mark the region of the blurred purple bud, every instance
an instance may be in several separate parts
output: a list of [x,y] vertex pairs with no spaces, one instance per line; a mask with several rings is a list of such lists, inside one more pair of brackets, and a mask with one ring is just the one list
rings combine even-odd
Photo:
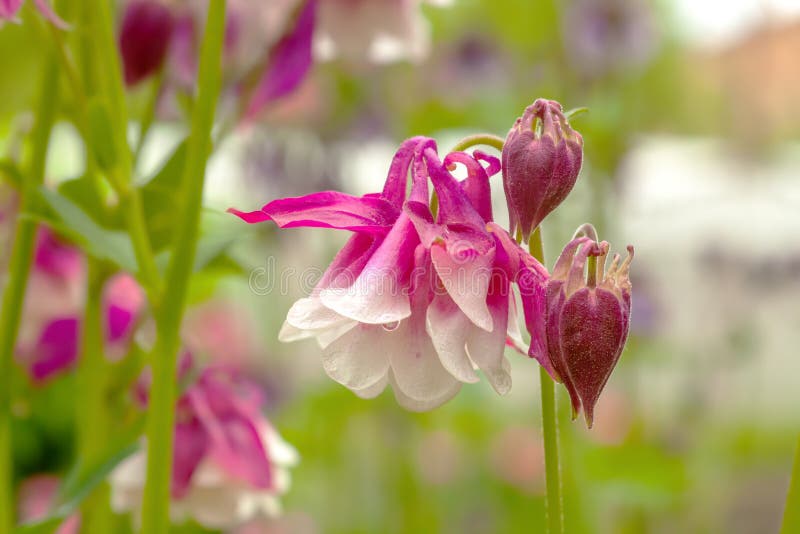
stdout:
[[119,40],[120,50],[123,62],[125,81],[128,86],[133,86],[157,72],[162,66],[171,40],[175,25],[175,20],[172,12],[166,6],[155,0],[135,0],[126,6],[123,16]]

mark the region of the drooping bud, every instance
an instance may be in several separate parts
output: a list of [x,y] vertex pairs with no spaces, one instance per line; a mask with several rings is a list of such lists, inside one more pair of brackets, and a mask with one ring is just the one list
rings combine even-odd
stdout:
[[[563,250],[547,283],[546,294],[547,301],[545,322],[547,354],[553,369],[570,394],[574,419],[582,407],[589,429],[592,425],[594,407],[623,350],[629,330],[631,305],[631,285],[629,279],[629,270],[634,251],[632,246],[628,247],[628,257],[621,263],[619,254],[615,255],[608,269],[604,270],[609,244],[584,236],[579,236],[572,240]],[[588,260],[588,273],[583,274]]]
[[158,71],[163,64],[172,36],[175,24],[175,20],[173,14],[169,8],[156,0],[134,0],[127,5],[123,16],[119,41],[121,55],[123,60],[125,83],[129,86],[135,85]]
[[544,99],[537,99],[516,122],[507,136],[502,153],[503,182],[509,210],[510,229],[513,236],[519,228],[525,242],[541,221],[561,203],[573,188],[581,167],[583,141],[581,135],[572,129],[558,102]]

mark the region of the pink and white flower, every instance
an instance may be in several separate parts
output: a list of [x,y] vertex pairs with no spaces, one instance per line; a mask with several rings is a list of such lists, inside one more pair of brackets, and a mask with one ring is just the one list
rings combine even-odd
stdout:
[[[217,365],[205,368],[178,400],[175,433],[170,512],[173,522],[180,523],[191,517],[206,528],[230,528],[257,517],[271,517],[281,513],[279,497],[287,491],[290,483],[289,468],[298,462],[297,452],[285,442],[261,412],[263,398],[259,389],[231,367]],[[146,472],[146,448],[123,462],[111,475],[112,507],[117,512],[140,512]]]
[[[323,366],[330,377],[367,399],[378,395],[391,382],[398,403],[410,410],[429,410],[451,399],[463,384],[479,381],[475,369],[482,369],[496,390],[503,395],[510,387],[509,365],[503,354],[509,329],[515,331],[516,317],[509,285],[519,277],[522,251],[491,219],[488,177],[500,170],[499,160],[482,154],[455,153],[439,161],[434,140],[418,137],[405,141],[394,157],[382,192],[358,197],[330,191],[270,202],[257,212],[231,211],[247,222],[275,221],[280,227],[314,226],[349,230],[355,233],[335,258],[310,296],[294,303],[278,338],[284,341],[315,337],[323,350]],[[435,221],[429,206],[428,177],[432,180],[440,201]],[[469,177],[460,184],[447,169],[456,162],[466,165]],[[409,169],[412,181],[409,196],[405,198]]]

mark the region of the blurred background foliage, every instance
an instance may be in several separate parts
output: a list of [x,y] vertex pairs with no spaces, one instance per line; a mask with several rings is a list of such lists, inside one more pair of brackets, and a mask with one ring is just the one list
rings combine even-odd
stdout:
[[[577,225],[591,219],[618,251],[629,241],[637,246],[632,338],[597,408],[596,427],[590,432],[569,421],[566,395],[560,397],[567,533],[776,532],[800,418],[796,349],[800,327],[800,249],[790,230],[800,226],[798,71],[796,67],[800,20],[767,8],[748,25],[712,42],[696,38],[703,25],[687,30],[687,2],[623,0],[458,0],[449,9],[425,9],[433,29],[434,48],[422,65],[363,66],[339,62],[320,65],[296,93],[268,112],[258,124],[233,130],[221,143],[212,161],[207,201],[210,207],[253,209],[271,198],[329,187],[355,192],[377,190],[396,144],[408,135],[432,135],[444,149],[464,134],[482,130],[503,136],[523,109],[539,96],[590,109],[572,121],[585,138],[586,163],[575,193],[545,224],[549,263]],[[254,531],[350,533],[399,532],[485,533],[537,532],[544,528],[543,473],[536,363],[513,355],[514,390],[501,399],[484,383],[465,387],[455,399],[432,413],[414,414],[399,409],[388,391],[375,401],[363,401],[325,377],[313,342],[280,345],[275,338],[287,308],[310,282],[294,275],[286,291],[268,292],[253,285],[253,273],[325,266],[343,239],[324,230],[276,230],[234,227],[241,237],[229,251],[230,261],[195,284],[195,303],[209,299],[236,310],[231,320],[245,326],[246,348],[237,355],[268,388],[270,419],[303,457],[285,501],[286,516]],[[72,462],[74,377],[68,374],[40,385],[17,379],[15,449],[18,478],[42,472],[63,473]],[[43,27],[7,24],[0,32],[0,146],[6,155],[16,151],[42,66]],[[63,126],[50,153],[53,182],[79,175],[82,163],[68,153],[76,136]],[[145,167],[158,168],[181,137],[181,128],[165,118],[145,150]],[[146,98],[140,91],[131,95],[134,117]],[[733,0],[718,9],[745,9]],[[190,524],[175,532],[200,531]]]

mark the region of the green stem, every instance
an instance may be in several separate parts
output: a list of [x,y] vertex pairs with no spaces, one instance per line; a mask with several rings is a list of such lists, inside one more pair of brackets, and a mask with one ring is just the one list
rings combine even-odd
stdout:
[[[85,472],[93,468],[101,462],[108,443],[110,422],[107,406],[107,378],[108,363],[105,357],[102,297],[106,274],[97,261],[89,258],[87,276],[86,301],[82,323],[81,354],[76,378],[78,385],[77,409],[78,433],[77,447],[81,469]],[[104,494],[106,488],[98,488],[91,499],[87,500],[82,508],[82,521],[87,532],[110,532],[107,495]]]
[[457,143],[451,150],[451,152],[463,151],[473,146],[480,145],[485,145],[490,146],[502,152],[504,143],[504,139],[492,134],[478,134],[466,137]]
[[800,532],[800,438],[797,445],[792,474],[788,491],[781,530],[780,534],[794,534]]
[[141,532],[149,534],[165,534],[168,529],[176,387],[176,362],[180,344],[179,332],[185,306],[188,285],[195,259],[206,164],[211,145],[211,131],[221,84],[221,60],[225,23],[225,0],[210,0],[198,72],[198,94],[193,110],[191,128],[182,180],[182,216],[176,232],[166,276],[165,293],[157,314],[157,337],[152,355],[153,381],[151,390],[147,432],[148,454],[147,479],[143,501],[143,514]]
[[[23,303],[35,244],[36,224],[32,219],[18,217],[7,280],[0,311],[0,532],[10,532],[14,522],[13,487],[13,469],[11,435],[11,379],[14,353],[20,322]],[[33,150],[30,171],[24,174],[21,193],[20,214],[33,211],[38,190],[44,179],[45,165],[51,132],[55,118],[57,101],[58,71],[56,62],[48,58],[44,73],[43,84],[36,116],[37,120],[32,135]]]
[[[559,458],[558,437],[557,409],[554,383],[544,368],[540,366],[541,399],[542,409],[542,423],[545,459],[546,493],[546,515],[547,533],[552,534],[562,534],[564,530],[564,522],[562,488],[561,471]],[[531,238],[529,246],[531,254],[540,262],[544,263],[544,258],[541,227],[537,227]]]
[[92,29],[96,34],[98,43],[95,52],[96,59],[101,68],[97,69],[113,126],[116,161],[115,167],[108,172],[109,181],[119,196],[120,204],[123,205],[126,224],[134,249],[138,266],[138,275],[148,295],[150,302],[154,307],[161,288],[161,281],[147,230],[139,191],[132,183],[132,155],[127,139],[128,120],[127,115],[127,106],[120,62],[114,31],[111,3],[106,0],[92,0],[92,8],[88,14],[91,18]]

